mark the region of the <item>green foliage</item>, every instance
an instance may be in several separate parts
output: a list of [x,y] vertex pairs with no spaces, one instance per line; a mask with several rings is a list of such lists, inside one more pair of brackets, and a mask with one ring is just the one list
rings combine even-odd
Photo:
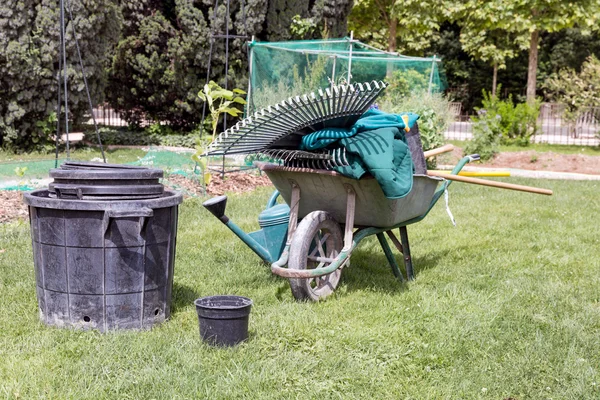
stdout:
[[544,82],[543,86],[549,99],[564,104],[566,107],[565,117],[567,121],[574,122],[580,115],[584,111],[590,107],[600,107],[600,61],[596,57],[592,55],[582,65],[580,72],[576,72],[573,68],[566,68],[562,69],[557,73],[553,74]]
[[473,137],[464,148],[464,155],[476,154],[480,155],[481,160],[488,160],[494,157],[499,152],[500,138],[500,115],[496,114],[491,118],[486,114],[484,110],[481,110],[480,115],[472,118],[473,122]]
[[439,25],[441,18],[440,12],[443,8],[439,1],[432,1],[410,0],[399,2],[392,0],[356,0],[348,21],[350,29],[355,32],[355,37],[379,48],[409,53],[422,51],[428,47],[431,41],[438,35]]
[[528,146],[531,138],[538,130],[537,120],[539,113],[540,100],[536,101],[534,105],[523,103],[514,104],[511,96],[505,100],[499,100],[497,96],[493,96],[483,90],[483,108],[477,109],[478,115],[472,118],[473,124],[473,139],[465,148],[465,154],[479,153],[482,160],[487,160],[495,156],[498,152],[500,144],[507,145]]
[[[152,136],[140,131],[133,131],[127,128],[100,127],[99,132],[102,143],[104,146],[114,145],[143,146],[148,145],[158,145],[159,143],[156,136]],[[98,144],[97,135],[95,131],[89,131],[84,133],[84,140],[89,143]]]
[[540,102],[538,99],[535,104],[522,103],[514,104],[511,95],[505,100],[499,100],[497,96],[493,96],[484,90],[483,93],[483,106],[478,116],[474,118],[475,121],[488,120],[493,121],[488,125],[496,129],[495,133],[499,135],[502,144],[510,145],[515,144],[519,146],[527,146],[530,142],[530,138],[538,132],[539,128],[537,124],[539,113]]
[[[448,108],[448,100],[441,94],[430,94],[424,91],[412,91],[408,95],[400,97],[386,93],[379,103],[379,108],[383,111],[392,113],[411,112],[418,114],[420,117],[418,121],[419,130],[424,151],[440,147],[445,143],[443,133],[447,128],[452,119],[451,115]],[[436,163],[435,157],[427,161],[429,168],[434,168]]]
[[407,96],[412,92],[422,93],[428,91],[430,73],[432,69],[427,69],[422,71],[418,71],[414,69],[410,69],[406,70],[398,70],[393,72],[390,78],[387,79],[389,85],[385,91],[385,98],[398,98]]
[[[298,65],[293,65],[290,67],[291,79],[282,79],[275,81],[263,81],[259,88],[255,88],[252,94],[252,106],[251,111],[256,111],[261,109],[270,105],[274,105],[290,97],[303,94],[309,93],[329,86],[329,73],[327,69],[329,58],[324,56],[319,56],[310,58],[307,54],[303,70],[299,70]],[[341,74],[338,79],[345,79],[346,74]],[[335,83],[345,83],[341,81]]]
[[514,4],[502,1],[490,1],[482,2],[477,0],[455,1],[446,1],[448,7],[445,11],[448,18],[453,21],[459,21],[461,26],[460,39],[463,50],[475,58],[493,65],[495,64],[501,69],[506,67],[505,63],[507,59],[514,58],[520,50],[526,50],[528,45],[529,32],[524,30],[522,25],[517,22],[523,17],[514,14]]
[[290,26],[290,32],[293,40],[299,40],[311,38],[317,30],[317,25],[314,18],[303,18],[302,19],[300,15],[296,15],[292,18],[292,22]]
[[199,98],[208,105],[212,123],[212,140],[214,140],[216,135],[219,121],[222,115],[229,115],[232,117],[236,118],[240,117],[244,112],[237,107],[247,104],[244,98],[238,95],[244,95],[247,93],[240,89],[227,90],[222,88],[212,80],[204,86],[203,90],[198,93]]
[[[135,131],[128,128],[119,128],[103,127],[99,128],[100,137],[103,145],[107,146],[114,145],[139,146],[151,146],[149,145],[193,148],[196,146],[196,135],[191,133],[187,134],[180,134],[176,133],[168,126],[165,127],[155,124],[143,131]],[[87,131],[84,135],[84,140],[89,143],[98,144],[97,136],[94,131]]]
[[[123,114],[128,122],[139,125],[142,120],[147,119],[169,124],[175,128],[191,129],[200,122],[203,104],[197,94],[205,84],[210,52],[209,34],[225,34],[226,2],[220,2],[216,10],[211,9],[214,2],[201,2],[190,0],[172,0],[165,2],[147,0],[138,2],[138,8],[128,2],[127,9],[135,20],[126,29],[127,36],[119,43],[110,71],[110,85],[109,98],[112,105]],[[246,0],[243,11],[241,2],[231,2],[229,17],[229,33],[233,35],[262,35],[267,6],[266,0]],[[235,39],[229,45],[229,87],[247,87],[247,72],[246,49],[242,48],[243,40]],[[225,75],[225,48],[223,39],[215,39],[211,62],[211,78],[223,86]],[[247,20],[244,26],[242,15]]]
[[[59,47],[59,3],[42,0],[5,0],[0,3],[0,79],[0,135],[3,145],[16,150],[37,150],[47,141],[47,121],[52,112],[56,112],[58,51]],[[75,26],[88,82],[94,102],[98,103],[102,98],[106,80],[105,68],[112,48],[118,40],[122,20],[120,12],[113,0],[71,0],[74,21],[67,21],[66,32],[67,69],[70,113],[72,122],[77,122],[84,112],[89,110],[72,30]]]

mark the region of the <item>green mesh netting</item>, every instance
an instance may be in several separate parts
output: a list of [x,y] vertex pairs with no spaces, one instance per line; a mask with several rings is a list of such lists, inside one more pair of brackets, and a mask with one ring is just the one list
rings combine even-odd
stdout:
[[[59,166],[67,159],[59,159],[57,163],[53,158],[48,160],[32,160],[13,162],[0,163],[0,190],[17,190],[24,191],[31,190],[38,187],[44,187],[48,185],[49,171],[57,165]],[[125,163],[132,165],[137,165],[161,169],[164,171],[166,177],[174,174],[197,180],[199,172],[195,162],[191,159],[193,152],[179,152],[167,150],[151,148],[143,157],[136,161]],[[21,174],[18,174],[18,169],[21,169]],[[76,161],[75,158],[70,161]]]
[[441,59],[434,57],[429,58],[411,57],[382,51],[349,38],[336,39],[283,42],[250,42],[250,86],[248,112],[252,113],[266,106],[275,104],[291,96],[307,93],[336,84],[369,82],[375,80],[382,80],[390,83],[391,88],[400,95],[407,92],[416,90],[434,92],[439,92],[445,89],[445,82],[441,67]]

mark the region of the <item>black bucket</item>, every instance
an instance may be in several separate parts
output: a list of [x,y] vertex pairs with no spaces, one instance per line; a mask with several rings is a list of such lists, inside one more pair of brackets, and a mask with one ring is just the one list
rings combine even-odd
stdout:
[[212,345],[221,346],[233,346],[248,339],[248,328],[249,316],[252,304],[252,300],[246,297],[226,295],[220,296],[211,296],[198,299],[195,302],[197,312],[199,320],[200,335],[203,340]]

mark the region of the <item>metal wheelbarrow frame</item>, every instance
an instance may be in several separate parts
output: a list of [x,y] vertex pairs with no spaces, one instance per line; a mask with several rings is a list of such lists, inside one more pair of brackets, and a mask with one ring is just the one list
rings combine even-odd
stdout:
[[[402,274],[384,234],[388,236],[397,249],[403,254],[407,279],[414,280],[414,275],[406,226],[420,221],[425,218],[452,181],[423,175],[415,175],[412,193],[399,200],[386,199],[378,186],[382,199],[377,199],[375,203],[387,200],[383,209],[365,209],[364,197],[373,195],[372,185],[378,185],[374,179],[364,178],[357,181],[331,171],[285,167],[264,163],[257,163],[258,167],[267,174],[290,207],[290,213],[286,244],[279,259],[271,264],[271,271],[275,274],[289,279],[293,294],[298,300],[319,300],[333,293],[339,282],[342,268],[348,265],[352,252],[364,238],[376,235],[396,278],[403,280]],[[346,195],[343,202],[337,194],[337,201],[321,202],[321,209],[310,209],[316,197],[310,196],[302,203],[302,193],[317,190],[322,186],[314,183],[326,176],[331,183],[337,181],[337,185],[343,185]],[[468,162],[478,159],[478,156],[465,156],[450,173],[456,176]],[[402,205],[408,205],[410,209],[407,214],[401,212]],[[400,241],[393,232],[395,228],[399,229]],[[376,225],[367,221],[374,216],[377,221]],[[345,215],[340,215],[340,207],[345,208]],[[330,185],[328,191],[336,191]],[[298,182],[304,177],[304,182]]]

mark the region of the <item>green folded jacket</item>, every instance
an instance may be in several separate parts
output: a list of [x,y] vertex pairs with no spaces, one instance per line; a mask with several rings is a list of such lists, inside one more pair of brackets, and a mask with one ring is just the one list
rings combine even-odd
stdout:
[[336,171],[346,176],[357,179],[361,178],[367,172],[374,176],[380,185],[386,197],[392,199],[402,198],[411,191],[413,182],[413,164],[409,148],[405,141],[404,133],[395,127],[388,127],[368,131],[364,131],[351,137],[340,139],[336,145],[346,148],[349,166],[337,167]]

